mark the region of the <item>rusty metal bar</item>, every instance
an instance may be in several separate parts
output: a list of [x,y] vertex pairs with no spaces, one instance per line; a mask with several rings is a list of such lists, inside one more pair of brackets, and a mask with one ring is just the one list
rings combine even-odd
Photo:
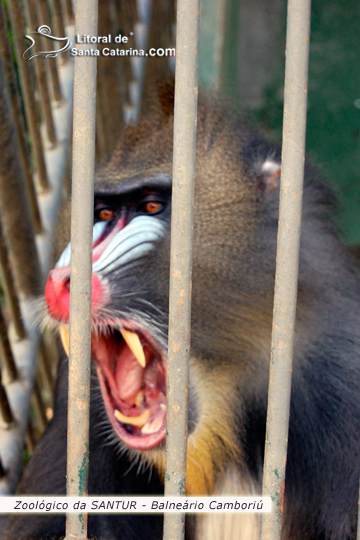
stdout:
[[5,423],[6,426],[10,426],[13,423],[14,419],[11,409],[6,391],[2,383],[2,373],[0,369],[0,407],[1,421]]
[[[169,325],[167,399],[167,425],[165,491],[166,496],[186,495],[187,430],[188,416],[188,367],[190,352],[191,275],[192,271],[193,203],[195,170],[198,76],[199,2],[194,0],[177,0],[176,72],[174,131],[173,175],[171,234]],[[164,540],[180,540],[184,538],[185,514],[169,514],[164,515]]]
[[[45,123],[47,137],[50,143],[55,146],[57,143],[57,139],[54,121],[51,107],[51,103],[45,65],[42,58],[38,57],[34,59],[38,87],[40,95],[40,100],[44,123]],[[37,12],[37,8],[34,0],[26,0],[25,5],[27,9],[27,15],[30,31],[35,31],[40,26]],[[38,53],[41,49],[40,44],[40,40],[36,39],[34,45],[34,50]]]
[[[65,31],[63,8],[61,0],[53,0],[53,14],[54,28],[57,36],[62,37],[66,36],[66,29]],[[66,64],[69,60],[68,54],[63,54],[60,60],[62,64]],[[71,23],[73,23],[73,19]]]
[[297,296],[299,255],[305,149],[307,100],[309,43],[311,0],[289,0],[288,4],[283,131],[282,164],[276,267],[273,323],[269,383],[269,389],[263,485],[263,495],[272,497],[272,513],[262,515],[261,540],[280,540],[281,532],[289,417],[293,350]]
[[29,455],[32,455],[36,445],[36,438],[34,429],[33,424],[31,418],[29,418],[25,439],[25,443],[27,451],[28,451]]
[[18,373],[15,362],[11,347],[8,336],[7,329],[1,306],[0,304],[0,349],[2,365],[6,370],[6,374],[8,382],[12,382],[18,378]]
[[37,115],[36,103],[29,66],[28,62],[23,61],[23,37],[25,34],[24,23],[20,0],[11,0],[7,5],[11,23],[19,73],[25,108],[26,117],[35,161],[39,185],[45,190],[48,188],[48,180],[40,131]]
[[[7,90],[4,84],[0,89],[0,210],[3,229],[9,250],[10,261],[18,291],[26,297],[32,297],[41,293],[42,289],[41,269],[34,237],[34,230],[29,205],[24,176],[19,155],[19,149],[15,132],[15,128]],[[2,62],[0,57],[0,79],[4,81],[4,72]]]
[[25,337],[25,330],[22,318],[18,297],[15,288],[12,271],[10,267],[7,248],[3,234],[1,219],[0,221],[0,260],[1,276],[3,281],[2,283],[5,293],[6,300],[10,310],[17,337],[21,339]]
[[[68,401],[68,445],[67,468],[67,496],[82,496],[87,494],[87,487],[89,452],[89,421],[91,342],[91,290],[92,256],[93,202],[93,194],[95,151],[96,87],[96,56],[75,57],[73,121],[72,200],[71,269],[70,330],[69,382]],[[75,34],[97,35],[98,19],[98,0],[77,0],[75,7]],[[66,525],[66,540],[87,539],[87,514],[72,514],[68,513]]]
[[5,74],[9,92],[10,101],[21,158],[24,173],[29,197],[34,225],[36,233],[41,233],[42,229],[41,220],[35,187],[32,175],[32,168],[29,149],[26,139],[26,134],[23,116],[21,108],[20,98],[17,86],[16,75],[10,45],[10,38],[8,30],[6,14],[3,3],[0,1],[0,51],[3,61]]
[[[45,66],[49,71],[52,85],[53,95],[55,101],[62,101],[62,96],[60,82],[56,59],[52,59],[52,61],[46,62]],[[49,7],[48,0],[39,0],[39,4],[41,17],[41,23],[47,25],[51,28],[51,16]],[[63,37],[64,34],[61,35],[57,34],[58,37]]]

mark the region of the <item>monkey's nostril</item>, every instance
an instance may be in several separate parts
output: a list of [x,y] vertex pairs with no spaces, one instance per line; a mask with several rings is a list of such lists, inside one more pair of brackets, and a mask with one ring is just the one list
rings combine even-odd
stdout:
[[[45,290],[45,297],[50,315],[61,322],[66,322],[69,320],[70,302],[70,267],[56,268],[50,271]],[[103,307],[108,301],[109,297],[109,293],[108,288],[100,276],[93,274],[92,279],[92,310],[93,314]]]
[[59,269],[54,269],[50,271],[45,290],[45,296],[48,307],[49,313],[55,318],[62,321],[67,321],[69,317],[70,297],[69,291],[70,287],[70,279],[69,268],[63,268]]

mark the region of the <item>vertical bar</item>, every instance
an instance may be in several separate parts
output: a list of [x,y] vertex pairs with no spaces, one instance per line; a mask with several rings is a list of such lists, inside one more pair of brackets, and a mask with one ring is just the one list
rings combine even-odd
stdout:
[[[71,284],[70,307],[70,346],[69,369],[67,487],[67,496],[82,496],[87,494],[87,487],[89,452],[89,443],[90,366],[91,358],[91,290],[92,256],[93,200],[95,148],[96,89],[96,56],[75,57],[73,123],[72,195],[71,240]],[[75,7],[75,34],[97,36],[98,18],[98,0],[77,0]],[[66,535],[67,540],[87,539],[87,514],[67,514]]]
[[10,46],[10,38],[7,23],[7,19],[3,3],[0,1],[0,51],[3,61],[5,74],[9,92],[10,101],[20,152],[23,169],[30,201],[35,230],[39,235],[42,231],[42,226],[32,171],[29,149],[26,138],[26,133],[22,111],[20,98],[17,85],[14,63]]
[[[36,77],[41,100],[41,106],[48,140],[54,147],[57,143],[57,139],[54,121],[52,113],[50,97],[47,77],[46,68],[42,58],[37,57],[34,59],[35,63]],[[37,7],[34,0],[26,0],[25,5],[27,9],[27,15],[30,31],[35,31],[40,26],[39,23],[37,11]],[[41,49],[39,40],[35,40],[34,49],[38,53]]]
[[[167,397],[168,401],[167,412],[165,495],[170,496],[186,495],[186,463],[188,411],[187,407],[188,387],[188,366],[190,351],[191,276],[192,267],[193,207],[196,145],[197,102],[198,90],[198,71],[199,0],[179,0],[177,8],[176,76],[175,99],[172,209],[171,232],[170,277],[168,365]],[[184,514],[169,514],[164,515],[164,540],[180,540],[184,538],[184,528],[185,518]]]
[[[66,34],[64,23],[64,19],[63,8],[61,0],[53,0],[53,9],[52,18],[54,22],[54,25],[56,36],[60,37],[64,37]],[[67,63],[69,59],[68,54],[61,54],[61,62],[63,65]]]
[[[51,79],[54,100],[58,102],[62,100],[62,95],[59,76],[58,71],[57,64],[56,60],[45,63],[45,67],[49,70]],[[39,0],[39,4],[41,19],[41,23],[47,25],[51,28],[51,16],[49,7],[48,0]],[[60,35],[56,34],[59,37],[63,37],[65,34]]]
[[22,55],[24,51],[23,42],[23,36],[25,35],[23,15],[20,0],[11,0],[7,5],[11,23],[19,73],[25,108],[27,123],[30,135],[31,143],[34,155],[39,184],[45,191],[48,187],[48,180],[44,157],[42,142],[37,116],[35,96],[31,79],[29,63],[24,61]]
[[22,339],[26,334],[23,321],[18,298],[15,288],[12,271],[10,267],[7,248],[3,234],[2,224],[0,219],[0,264],[2,283],[5,293],[6,300],[10,310],[13,324],[18,338]]
[[1,306],[0,304],[0,349],[2,365],[6,370],[6,374],[9,382],[15,381],[18,377],[18,373],[14,358],[8,336],[7,329]]
[[2,374],[0,369],[0,412],[1,418],[4,423],[9,426],[13,423],[14,419],[5,389],[2,383]]
[[[5,85],[0,85],[0,211],[3,230],[9,249],[10,261],[18,291],[27,297],[34,297],[42,292],[42,286],[41,269],[35,241],[33,225],[23,171],[21,164],[14,123],[7,90]],[[0,80],[5,81],[2,61],[0,56]]]
[[262,515],[261,540],[280,539],[281,532],[289,417],[293,348],[297,297],[299,250],[300,240],[306,125],[308,69],[311,0],[289,0],[288,5],[283,131],[282,166],[275,285],[268,405],[263,486],[263,495],[270,495],[272,499],[272,513]]
[[26,450],[27,450],[30,456],[32,455],[36,445],[36,438],[34,429],[33,424],[31,418],[29,418],[25,439]]

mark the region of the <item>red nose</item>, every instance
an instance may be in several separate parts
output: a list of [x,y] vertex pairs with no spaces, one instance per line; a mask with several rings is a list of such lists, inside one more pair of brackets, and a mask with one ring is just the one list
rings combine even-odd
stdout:
[[[51,316],[60,321],[65,323],[69,321],[70,303],[70,266],[61,268],[57,268],[50,270],[45,290],[45,296],[49,312]],[[93,316],[100,308],[104,306],[107,300],[107,289],[102,279],[96,274],[92,274],[92,298],[91,303]]]

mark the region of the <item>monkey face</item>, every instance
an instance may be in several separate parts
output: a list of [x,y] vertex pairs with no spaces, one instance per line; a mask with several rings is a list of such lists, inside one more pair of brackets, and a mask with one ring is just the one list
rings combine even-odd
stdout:
[[[243,395],[255,385],[266,386],[266,369],[257,369],[263,357],[267,359],[271,325],[271,303],[263,291],[271,291],[273,276],[265,267],[272,257],[265,257],[273,243],[264,234],[259,224],[266,194],[246,163],[247,146],[254,146],[236,124],[228,131],[229,121],[221,107],[210,115],[207,108],[200,107],[198,130],[192,292],[192,324],[189,393],[189,428],[187,489],[189,494],[209,494],[216,480],[216,468],[225,468],[227,460],[238,460],[237,415],[243,406]],[[92,299],[92,352],[107,416],[116,435],[130,449],[134,449],[164,472],[164,442],[166,430],[166,391],[171,199],[172,119],[160,116],[125,133],[111,159],[97,172],[94,211]],[[68,352],[70,249],[69,244],[62,252],[46,286],[46,299],[50,315],[59,322],[64,346]],[[266,332],[259,332],[255,342],[250,336],[254,325],[266,327]],[[62,223],[65,230],[70,220],[65,210]],[[214,134],[207,133],[209,124],[218,126]],[[65,233],[58,243],[63,246],[69,241]],[[255,303],[255,293],[261,297],[260,310]],[[275,237],[276,228],[268,228]]]
[[[162,277],[168,274],[168,261],[161,254],[168,243],[170,211],[170,181],[169,177],[141,179],[135,177],[120,185],[117,190],[104,186],[95,193],[93,237],[92,317],[92,351],[106,411],[115,432],[128,446],[141,450],[147,450],[160,444],[165,439],[166,415],[166,358],[165,335],[158,330],[166,325],[166,311],[159,312],[159,299],[154,303],[154,285],[151,281],[151,276],[156,276],[156,290]],[[50,314],[61,323],[60,330],[65,349],[68,350],[68,327],[70,296],[69,291],[70,269],[70,243],[62,253],[54,269],[50,272],[46,288],[46,298]],[[166,279],[162,285],[165,291],[168,286]],[[148,275],[149,279],[143,280],[139,277]]]

